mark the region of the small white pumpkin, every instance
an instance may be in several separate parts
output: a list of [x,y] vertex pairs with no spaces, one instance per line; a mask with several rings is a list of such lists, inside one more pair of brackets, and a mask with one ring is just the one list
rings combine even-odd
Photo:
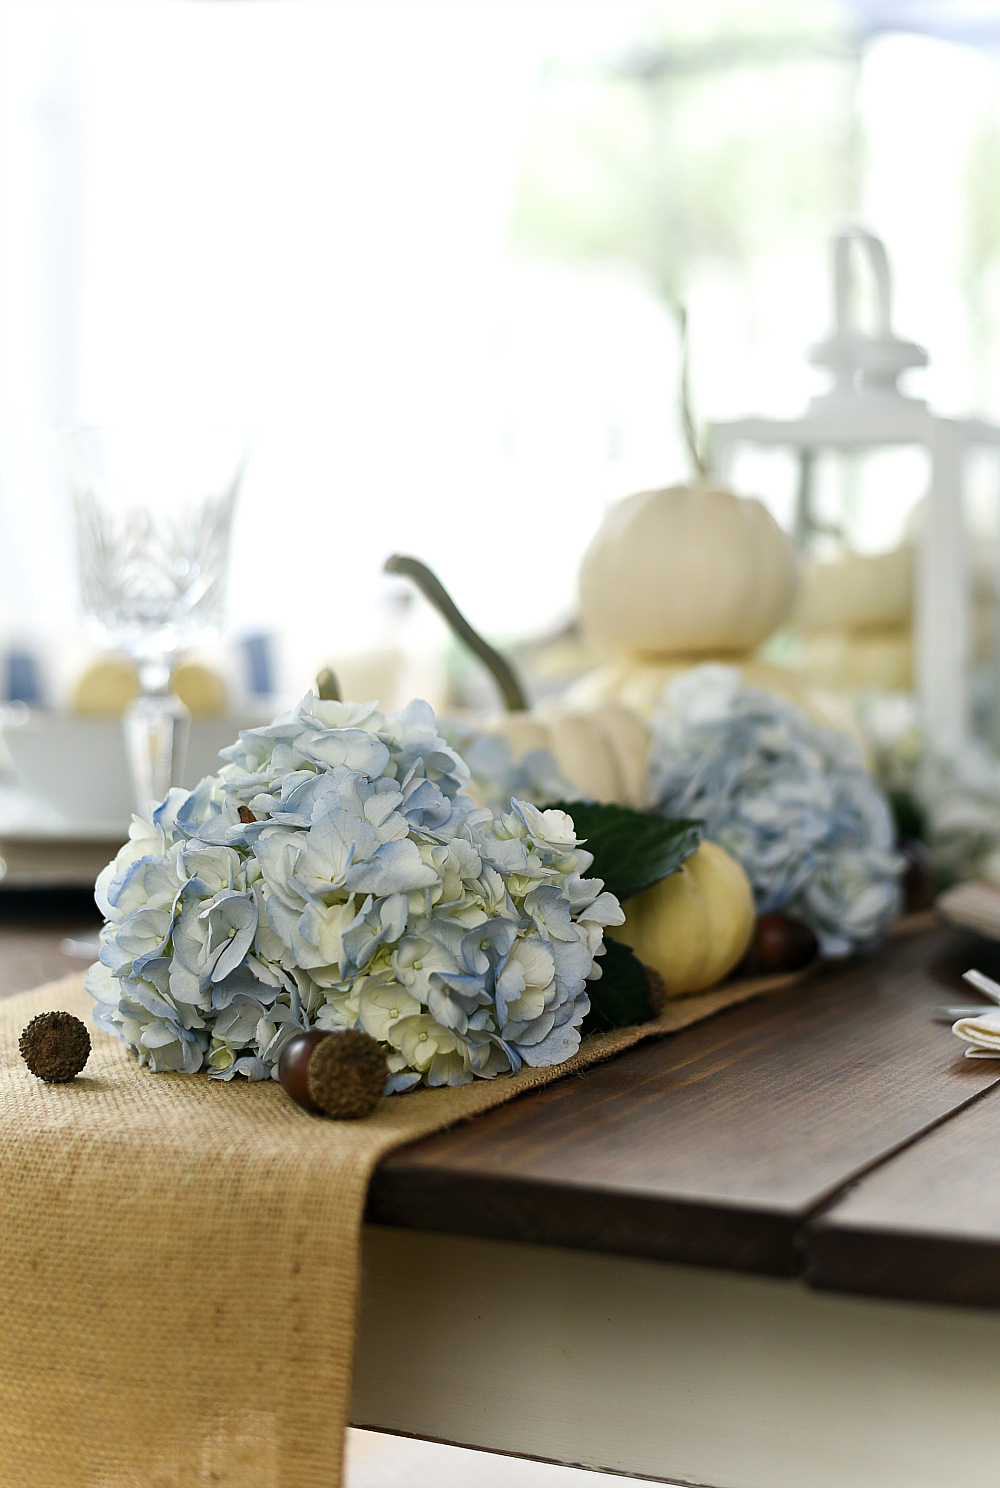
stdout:
[[624,805],[640,810],[646,803],[646,766],[650,743],[650,728],[634,711],[618,703],[602,701],[585,708],[568,708],[558,703],[544,703],[531,712],[515,711],[497,714],[483,721],[483,733],[505,737],[516,758],[537,749],[549,749],[560,771],[582,796],[592,797],[602,803]]
[[676,872],[623,903],[625,924],[609,928],[605,933],[631,947],[641,961],[660,974],[670,997],[703,990],[717,983],[740,961],[750,944],[755,924],[755,907],[750,881],[740,864],[718,844],[704,841]]
[[[526,694],[512,666],[467,622],[436,575],[420,559],[396,554],[385,561],[385,571],[409,577],[457,634],[488,668],[507,703],[507,711],[481,720],[464,720],[484,735],[503,736],[516,759],[539,749],[551,752],[562,775],[580,796],[592,797],[603,804],[620,804],[640,809],[645,803],[645,774],[651,734],[646,723],[616,701],[600,699],[594,707],[568,709],[557,701],[549,701],[529,710]],[[339,696],[337,680],[327,668],[317,680],[320,697]]]
[[92,663],[74,683],[70,696],[70,712],[84,716],[120,716],[141,691],[135,663],[125,656],[106,656]]
[[906,624],[854,632],[835,630],[813,633],[804,637],[798,659],[803,671],[825,687],[846,691],[877,689],[881,691],[912,691],[914,652],[912,625]]
[[611,507],[582,559],[579,581],[581,619],[587,636],[605,653],[638,657],[697,656],[749,652],[767,638],[787,616],[795,598],[798,564],[792,543],[762,504],[703,482],[632,494]]
[[[71,694],[70,709],[73,713],[89,716],[119,716],[141,692],[136,665],[131,659],[121,656],[108,656],[95,661],[78,679]],[[224,680],[214,669],[195,661],[185,661],[175,668],[172,678],[173,689],[195,718],[223,716],[229,707]]]
[[913,612],[914,556],[912,544],[905,544],[891,551],[875,555],[849,553],[834,561],[807,564],[803,569],[800,589],[791,622],[796,630],[804,633],[884,630],[910,624]]

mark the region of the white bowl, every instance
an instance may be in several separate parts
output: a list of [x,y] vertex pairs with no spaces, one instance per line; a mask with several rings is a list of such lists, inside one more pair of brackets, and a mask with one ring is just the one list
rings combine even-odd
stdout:
[[[2,717],[3,736],[20,788],[47,808],[43,815],[49,831],[56,827],[55,814],[66,826],[88,835],[125,834],[135,808],[120,719],[83,718],[66,714],[13,708]],[[221,766],[217,751],[235,741],[241,729],[252,728],[269,721],[269,713],[243,716],[192,720],[183,784],[189,788]]]

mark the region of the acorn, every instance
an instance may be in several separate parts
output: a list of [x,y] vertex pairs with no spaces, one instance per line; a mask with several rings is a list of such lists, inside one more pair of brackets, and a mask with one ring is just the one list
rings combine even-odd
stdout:
[[38,1078],[51,1083],[70,1082],[84,1067],[91,1051],[91,1042],[88,1030],[81,1020],[66,1011],[50,1011],[35,1016],[20,1034],[19,1050],[30,1071]]
[[278,1065],[280,1083],[292,1100],[309,1112],[329,1115],[337,1119],[359,1119],[371,1114],[383,1093],[388,1073],[385,1053],[376,1040],[360,1030],[327,1031],[316,1029],[294,1035],[283,1048]]
[[669,993],[663,977],[653,968],[644,963],[642,968],[646,978],[647,999],[650,1009],[655,1016],[659,1016],[665,1009],[669,1000]]
[[899,849],[907,863],[901,881],[905,914],[923,911],[932,907],[936,894],[936,887],[926,846],[922,841],[910,840],[902,843]]
[[742,967],[748,975],[761,975],[795,971],[807,966],[818,954],[818,942],[811,929],[797,918],[779,911],[760,916],[756,921],[753,937]]

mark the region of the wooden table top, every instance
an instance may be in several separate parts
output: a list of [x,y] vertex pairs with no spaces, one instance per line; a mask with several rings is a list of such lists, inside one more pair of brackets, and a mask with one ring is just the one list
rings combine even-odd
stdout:
[[[803,984],[729,1010],[669,1037],[657,1039],[389,1156],[375,1172],[366,1217],[378,1223],[500,1239],[519,1240],[785,1276],[800,1275],[813,1286],[921,1300],[1000,1307],[1000,1061],[964,1059],[962,1045],[930,1015],[936,1003],[977,1003],[959,975],[971,965],[1000,978],[1000,945],[946,928],[928,917],[910,922],[878,953],[818,969]],[[0,996],[79,968],[58,950],[60,937],[97,927],[96,912],[83,896],[0,893]]]
[[0,888],[0,996],[12,995],[85,968],[85,962],[68,958],[59,948],[63,937],[93,936],[103,922],[90,890],[25,890]]

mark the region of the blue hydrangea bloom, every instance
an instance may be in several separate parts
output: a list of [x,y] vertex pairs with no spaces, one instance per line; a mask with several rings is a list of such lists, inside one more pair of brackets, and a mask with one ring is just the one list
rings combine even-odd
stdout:
[[901,908],[899,882],[904,863],[894,849],[894,824],[888,803],[864,767],[852,740],[812,724],[796,706],[744,685],[737,669],[706,664],[680,676],[667,688],[666,707],[655,717],[650,762],[650,782],[655,809],[665,815],[702,819],[706,837],[720,844],[739,861],[751,879],[758,913],[785,910],[811,926],[824,956],[837,957],[880,939]]
[[599,880],[585,877],[593,858],[579,846],[570,817],[516,800],[498,816],[466,795],[469,768],[440,735],[432,710],[420,701],[389,717],[370,705],[320,701],[311,695],[266,728],[247,730],[223,755],[227,764],[190,792],[173,789],[148,822],[135,818],[128,842],[97,880],[97,900],[106,917],[100,960],[87,974],[97,1024],[124,1040],[152,1070],[209,1071],[213,1078],[275,1078],[280,1051],[301,1029],[363,1028],[384,1045],[390,1070],[388,1092],[426,1085],[459,1084],[513,1070],[562,1062],[577,1049],[606,925],[622,923],[622,910]]

